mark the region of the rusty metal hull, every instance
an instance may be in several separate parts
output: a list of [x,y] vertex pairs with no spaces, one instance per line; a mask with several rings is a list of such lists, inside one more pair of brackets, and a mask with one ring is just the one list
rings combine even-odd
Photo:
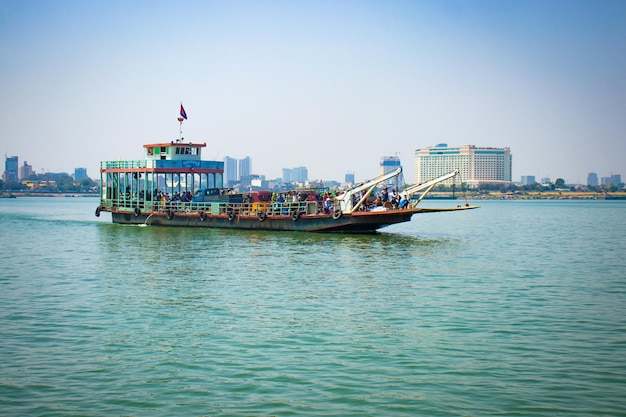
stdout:
[[413,214],[417,213],[421,210],[410,209],[406,210],[391,210],[376,212],[358,212],[351,214],[345,214],[336,219],[329,215],[303,215],[294,220],[290,215],[267,215],[263,220],[256,215],[213,215],[207,214],[201,217],[199,212],[183,212],[168,216],[165,212],[144,213],[112,212],[112,222],[120,224],[149,225],[185,227],[195,227],[235,229],[281,231],[320,232],[373,233],[384,226],[410,221]]

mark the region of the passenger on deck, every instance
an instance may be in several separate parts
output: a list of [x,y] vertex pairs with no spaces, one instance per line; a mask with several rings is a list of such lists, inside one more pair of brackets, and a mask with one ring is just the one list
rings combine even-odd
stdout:
[[388,201],[389,197],[388,191],[387,187],[384,187],[382,193],[381,197],[382,201],[383,204]]
[[393,188],[390,194],[389,198],[392,203],[397,202],[398,198],[398,196],[397,192],[395,188]]
[[332,213],[332,202],[330,196],[326,195],[326,196],[323,203],[323,211],[325,214],[329,214]]
[[285,201],[284,195],[281,193],[280,193],[277,198],[276,201],[277,205],[276,207],[279,214],[284,214],[286,213],[281,213],[283,210],[283,205]]
[[405,209],[408,207],[409,201],[406,197],[407,196],[402,195],[402,196],[399,202],[399,208],[401,209]]

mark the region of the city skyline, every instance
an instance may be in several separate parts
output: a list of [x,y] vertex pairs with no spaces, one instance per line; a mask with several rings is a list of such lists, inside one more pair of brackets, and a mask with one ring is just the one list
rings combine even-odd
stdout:
[[[599,185],[589,183],[589,175],[596,175],[599,181],[616,176],[621,176],[622,172],[606,172],[599,170],[593,170],[586,173],[584,180],[577,182],[570,182],[561,176],[550,177],[548,176],[539,176],[530,174],[526,175],[520,175],[519,180],[513,177],[511,182],[518,184],[525,184],[525,178],[530,177],[539,178],[538,183],[542,183],[544,179],[548,178],[551,182],[555,182],[557,178],[564,179],[567,184],[574,185]],[[377,175],[382,175],[382,159],[395,159],[395,156],[381,156],[377,174],[369,178],[355,178],[352,172],[345,172],[341,178],[329,178],[325,180],[341,183],[345,182],[345,178],[349,175],[358,183],[373,178]],[[303,170],[308,174],[308,167],[303,166],[301,167],[289,168],[285,167],[281,168],[283,175],[276,177],[269,177],[264,173],[251,171],[246,175],[259,175],[268,180],[273,181],[279,179],[284,179],[284,175],[285,171],[299,171]],[[73,168],[71,171],[48,171],[44,173],[65,173],[73,177],[79,169],[83,176],[85,174],[94,181],[100,178],[99,170],[95,175],[90,175],[88,170],[82,166]],[[228,171],[227,167],[228,159],[235,162],[246,161],[250,165],[252,160],[249,156],[239,159],[226,156],[223,161],[225,163],[224,182],[225,187],[231,178],[227,178]],[[19,158],[18,154],[9,156],[5,155],[5,167],[6,161],[10,158]],[[404,173],[405,182],[408,184],[413,182],[413,178],[407,178]],[[406,167],[400,160],[400,165],[405,173]],[[32,174],[37,174],[36,169],[32,169]],[[313,178],[308,178],[308,180],[318,180]],[[3,178],[6,171],[6,168],[3,172]],[[18,169],[23,166],[18,164]],[[239,181],[239,175],[237,175],[237,181]],[[298,180],[301,180],[301,176],[298,176]]]
[[205,158],[219,160],[228,155],[245,153],[255,160],[255,171],[277,179],[283,166],[308,166],[311,179],[340,179],[349,171],[359,178],[376,177],[380,155],[400,156],[408,179],[414,177],[411,161],[416,149],[439,144],[509,147],[515,159],[512,176],[562,177],[571,183],[584,183],[588,171],[626,172],[626,78],[626,1],[554,0],[539,2],[508,0],[385,2],[191,1],[181,5],[163,1],[130,3],[57,1],[33,3],[8,0],[3,3],[0,19],[0,45],[6,58],[0,66],[3,92],[0,96],[1,149],[8,155],[25,155],[37,171],[66,172],[83,165],[93,176],[102,160],[141,159],[141,145],[179,138],[178,108],[183,102],[188,118],[181,124],[184,140],[207,143]]

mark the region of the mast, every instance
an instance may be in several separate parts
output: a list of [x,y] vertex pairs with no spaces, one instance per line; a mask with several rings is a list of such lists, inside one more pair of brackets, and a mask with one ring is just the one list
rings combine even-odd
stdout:
[[183,139],[182,134],[182,126],[183,120],[187,120],[187,116],[184,108],[181,101],[180,108],[180,115],[177,120],[179,121],[179,137],[178,142],[182,142]]

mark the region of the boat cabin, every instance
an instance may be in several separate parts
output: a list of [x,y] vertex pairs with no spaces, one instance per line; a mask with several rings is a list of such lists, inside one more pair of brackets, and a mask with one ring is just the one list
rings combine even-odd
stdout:
[[145,160],[129,160],[105,161],[101,163],[101,199],[104,207],[108,209],[112,208],[132,210],[136,207],[146,210],[156,209],[165,200],[180,198],[184,201],[191,201],[193,194],[202,189],[221,189],[223,185],[224,162],[220,161],[212,161],[202,160],[201,155],[202,148],[206,147],[206,143],[186,143],[178,140],[167,143],[144,144]]

